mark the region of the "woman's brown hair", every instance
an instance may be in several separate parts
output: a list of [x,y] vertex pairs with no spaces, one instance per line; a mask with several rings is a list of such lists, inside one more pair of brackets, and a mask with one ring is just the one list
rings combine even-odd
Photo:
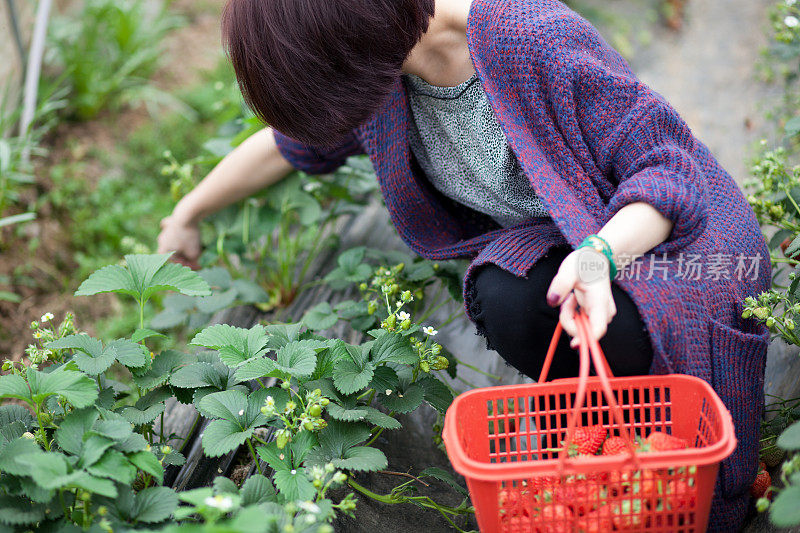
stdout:
[[223,40],[246,102],[262,120],[284,134],[311,145],[333,145],[370,117],[387,97],[400,73],[402,64],[427,28],[434,11],[434,0],[229,0],[224,12],[222,24]]

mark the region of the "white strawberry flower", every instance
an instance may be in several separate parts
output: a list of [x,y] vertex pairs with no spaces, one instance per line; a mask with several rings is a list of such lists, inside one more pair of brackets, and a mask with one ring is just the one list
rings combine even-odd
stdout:
[[210,507],[213,507],[223,511],[229,511],[233,506],[233,500],[229,496],[215,495],[217,496],[209,497],[205,498],[204,503]]
[[438,331],[431,326],[427,326],[423,327],[423,332],[427,335],[432,337],[438,334]]
[[321,509],[318,505],[312,502],[308,501],[297,502],[298,507],[309,513],[316,514],[320,513]]
[[409,320],[411,317],[411,315],[407,312],[401,311],[403,312],[399,312],[397,316],[399,321]]
[[790,28],[794,28],[800,25],[800,19],[794,16],[790,15],[786,17],[785,16],[784,23],[785,25]]
[[53,313],[48,312],[43,315],[40,320],[43,324],[44,323],[48,322],[54,318],[54,317]]

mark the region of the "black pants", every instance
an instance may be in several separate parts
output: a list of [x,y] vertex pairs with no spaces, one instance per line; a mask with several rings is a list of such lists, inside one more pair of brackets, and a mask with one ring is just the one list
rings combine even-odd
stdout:
[[[559,308],[550,307],[546,301],[547,290],[561,263],[571,250],[564,248],[552,250],[531,268],[527,279],[517,277],[493,265],[486,266],[478,272],[474,287],[474,302],[478,311],[474,316],[480,332],[486,337],[489,348],[497,351],[507,363],[534,380],[538,379],[559,315]],[[651,342],[645,326],[634,303],[628,295],[616,285],[612,284],[612,292],[617,312],[600,344],[615,376],[648,375],[653,355]],[[578,352],[569,346],[569,336],[563,332],[549,374],[549,379],[577,376],[579,367]]]

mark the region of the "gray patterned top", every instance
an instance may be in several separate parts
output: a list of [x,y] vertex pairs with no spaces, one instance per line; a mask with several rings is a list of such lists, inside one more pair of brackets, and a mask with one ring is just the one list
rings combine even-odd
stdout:
[[410,146],[422,169],[435,188],[446,196],[490,216],[502,226],[508,227],[534,217],[545,217],[549,215],[524,174],[500,127],[477,75],[454,87],[433,86],[415,75],[404,75],[412,116],[409,137]]

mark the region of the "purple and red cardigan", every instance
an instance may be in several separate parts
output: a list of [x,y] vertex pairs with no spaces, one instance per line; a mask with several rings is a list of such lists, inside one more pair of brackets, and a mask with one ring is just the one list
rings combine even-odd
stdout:
[[[534,191],[542,200],[553,220],[533,220],[505,230],[486,226],[476,214],[453,204],[434,191],[413,162],[408,143],[409,108],[403,84],[398,78],[393,92],[378,112],[335,149],[320,149],[303,145],[276,132],[279,150],[296,168],[311,173],[329,173],[342,164],[348,156],[366,153],[373,163],[385,202],[401,238],[418,254],[433,261],[466,256],[474,259],[465,279],[465,299],[470,312],[471,282],[475,269],[489,262],[522,277],[551,247],[567,244],[575,247],[588,235],[597,232],[623,205],[647,201],[675,224],[669,238],[640,260],[638,276],[615,280],[635,301],[650,333],[655,355],[651,373],[686,373],[709,381],[733,414],[739,445],[721,467],[710,524],[714,531],[736,531],[746,513],[749,487],[755,475],[763,395],[764,368],[769,337],[765,327],[741,318],[744,298],[766,290],[770,284],[769,254],[758,224],[740,189],[664,98],[639,81],[622,58],[588,22],[556,0],[473,0],[468,25],[468,41],[473,63],[495,113]],[[707,257],[759,257],[759,275],[702,274],[698,280],[682,275],[683,257]]]

